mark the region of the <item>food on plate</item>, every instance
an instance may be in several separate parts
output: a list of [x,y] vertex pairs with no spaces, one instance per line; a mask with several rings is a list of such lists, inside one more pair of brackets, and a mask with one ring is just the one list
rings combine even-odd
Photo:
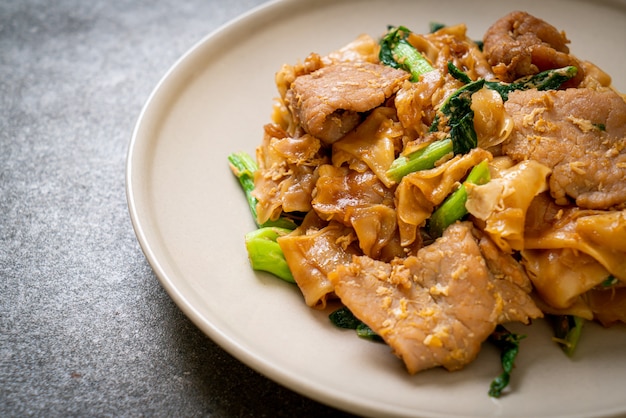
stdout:
[[341,326],[368,330],[367,334],[387,343],[412,374],[435,366],[457,371],[476,358],[484,341],[496,341],[503,349],[503,375],[494,381],[490,394],[497,397],[506,386],[521,336],[508,332],[503,324],[514,322],[528,323],[545,316],[555,321],[555,338],[570,356],[585,320],[595,320],[607,326],[626,319],[626,97],[611,86],[611,77],[592,63],[570,54],[567,36],[546,21],[518,10],[494,22],[480,42],[468,38],[465,25],[439,26],[422,35],[403,26],[391,27],[377,39],[365,34],[326,56],[314,53],[294,65],[284,64],[276,74],[277,99],[254,160],[243,152],[229,155],[232,170],[241,182],[259,229],[246,236],[252,268],[269,271],[297,284],[308,306],[323,310],[332,299],[344,306],[333,316]]

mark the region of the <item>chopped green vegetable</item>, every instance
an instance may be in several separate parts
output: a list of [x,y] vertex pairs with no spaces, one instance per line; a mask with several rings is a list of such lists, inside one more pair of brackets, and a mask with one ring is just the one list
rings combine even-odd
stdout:
[[484,84],[489,88],[498,92],[504,101],[508,100],[508,94],[515,90],[521,90],[536,89],[541,91],[558,89],[563,83],[571,79],[577,74],[578,70],[575,66],[567,66],[562,68],[547,70],[534,75],[524,77],[517,80],[510,84],[501,82],[488,81]]
[[[434,120],[430,128],[431,132],[444,130],[447,125],[451,128],[459,124],[471,114],[473,123],[473,112],[471,109],[471,95],[481,89],[485,83],[484,78],[471,82],[458,89],[445,100],[437,112]],[[475,147],[474,143],[468,150]]]
[[620,282],[619,281],[615,276],[611,275],[609,275],[601,284],[600,286],[603,288],[608,288],[613,286]]
[[434,141],[427,146],[416,151],[406,156],[399,156],[392,164],[386,173],[391,180],[398,182],[406,175],[413,172],[433,168],[438,161],[447,155],[453,153],[453,144],[450,138]]
[[256,206],[257,200],[252,194],[254,187],[254,173],[258,168],[257,164],[251,157],[251,156],[244,152],[240,152],[236,153],[233,153],[228,156],[228,159],[231,170],[238,180],[244,192],[254,219],[256,221],[257,217]]
[[329,318],[334,325],[340,328],[349,329],[356,329],[361,321],[353,315],[351,311],[346,307],[342,307],[332,312],[329,316]]
[[447,64],[448,71],[450,75],[451,75],[456,79],[466,84],[470,83],[473,81],[471,79],[466,73],[462,71],[457,67],[450,61]]
[[340,328],[347,329],[354,329],[358,337],[377,342],[383,342],[383,339],[368,326],[360,320],[346,307],[342,307],[332,312],[329,316],[329,318],[332,324]]
[[467,194],[466,183],[475,184],[477,185],[484,184],[490,181],[490,174],[488,161],[484,160],[472,169],[466,179],[460,187],[446,198],[442,204],[433,212],[429,221],[429,232],[431,237],[434,238],[441,236],[443,232],[448,226],[464,217],[468,212],[465,206],[467,199]]
[[245,237],[245,243],[251,265],[254,270],[269,272],[282,279],[291,283],[295,283],[294,279],[285,258],[281,248],[277,242],[277,238],[286,235],[292,231],[290,229],[275,227],[263,227],[248,233]]
[[461,154],[465,154],[477,146],[478,142],[473,122],[474,114],[470,109],[458,122],[454,121],[451,119],[449,123],[451,127],[449,135],[452,141],[454,154],[456,155]]
[[[534,75],[523,77],[511,83],[507,83],[496,81],[485,81],[484,86],[499,93],[504,101],[508,101],[508,94],[513,91],[520,90],[536,89],[541,91],[558,89],[563,83],[571,79],[577,74],[578,70],[575,66],[567,66],[560,68],[547,70]],[[447,66],[449,74],[459,81],[467,84],[472,83],[471,78],[452,63],[448,62]]]
[[473,118],[474,114],[471,108],[471,95],[483,87],[485,80],[482,79],[469,83],[458,89],[446,99],[437,112],[434,121],[430,128],[430,132],[439,131],[445,131],[449,126],[449,136],[452,141],[453,145],[454,154],[464,154],[477,146],[477,137],[473,125]]
[[432,33],[436,32],[437,31],[446,27],[446,25],[442,23],[436,22],[430,22],[429,27],[429,32]]
[[500,397],[504,389],[508,386],[515,361],[519,351],[519,343],[526,336],[513,333],[508,330],[502,325],[498,325],[495,331],[490,335],[489,340],[499,348],[501,352],[501,363],[503,372],[491,382],[488,394],[492,397]]
[[252,216],[257,226],[262,227],[274,226],[282,228],[293,229],[297,226],[293,220],[285,217],[281,217],[275,221],[269,221],[261,225],[258,224],[257,217],[257,209],[256,211],[257,200],[252,193],[254,189],[254,174],[258,167],[256,163],[249,154],[242,152],[239,152],[228,155],[229,165],[233,174],[237,177],[246,197]]
[[[475,81],[471,81],[455,91],[444,101],[437,113],[437,116],[445,121],[449,120],[458,121],[462,119],[468,112],[471,106],[471,95],[481,89],[485,83],[485,79],[480,79]],[[431,131],[439,129],[440,120],[439,124],[433,123],[434,127],[431,125]]]
[[600,131],[606,131],[606,125],[601,123],[597,123],[592,125],[597,128]]
[[356,333],[358,337],[369,340],[377,342],[383,342],[385,341],[368,326],[364,323],[361,322],[357,327],[356,329]]
[[379,54],[379,58],[382,63],[389,66],[402,69],[411,73],[411,82],[417,82],[422,74],[433,71],[433,68],[426,58],[414,47],[406,40],[411,31],[402,25],[398,27],[389,27],[386,35],[381,39],[380,44],[381,48]]
[[551,315],[549,318],[552,324],[554,332],[554,336],[553,339],[570,358],[573,355],[579,342],[582,330],[585,320],[580,317],[572,315]]

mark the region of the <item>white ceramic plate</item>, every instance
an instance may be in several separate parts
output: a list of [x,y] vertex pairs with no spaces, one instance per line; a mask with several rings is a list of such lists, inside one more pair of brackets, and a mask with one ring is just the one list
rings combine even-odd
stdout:
[[[386,346],[360,340],[351,332],[343,332],[328,324],[327,313],[307,309],[296,287],[250,270],[243,242],[244,234],[254,228],[244,197],[227,164],[227,154],[241,149],[252,154],[262,137],[262,126],[268,122],[275,90],[273,76],[282,63],[294,63],[314,51],[324,54],[342,46],[364,32],[377,37],[389,24],[404,25],[416,31],[427,31],[429,22],[467,23],[470,36],[479,39],[492,21],[521,6],[503,0],[409,1],[374,0],[370,1],[287,1],[267,3],[204,38],[177,62],[154,90],[140,117],[130,145],[127,168],[127,189],[131,217],[141,246],[163,285],[176,303],[206,334],[243,362],[272,379],[308,397],[357,414],[377,416],[482,417],[490,416],[585,417],[626,413],[623,385],[626,378],[626,333],[623,327],[607,330],[589,324],[575,358],[568,360],[550,340],[550,331],[542,321],[516,331],[526,333],[508,394],[497,400],[487,396],[488,383],[500,372],[498,353],[487,344],[476,361],[462,371],[451,373],[437,369],[410,376]],[[573,53],[600,65],[615,77],[615,86],[626,92],[624,41],[626,37],[626,3],[613,1],[561,1],[525,0],[524,9],[543,18],[567,32]]]

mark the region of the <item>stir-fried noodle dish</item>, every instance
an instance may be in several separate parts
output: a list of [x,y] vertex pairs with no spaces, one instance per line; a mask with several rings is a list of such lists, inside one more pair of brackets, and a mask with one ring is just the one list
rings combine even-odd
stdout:
[[420,34],[404,26],[381,28],[380,38],[364,35],[324,57],[314,52],[292,65],[284,64],[276,74],[277,97],[254,160],[242,152],[229,155],[231,168],[242,184],[259,228],[245,237],[252,268],[269,271],[298,285],[307,306],[321,310],[334,300],[343,307],[330,316],[337,325],[351,327],[387,344],[411,374],[440,365],[450,371],[461,369],[477,357],[482,344],[490,339],[516,349],[521,336],[508,332],[504,324],[546,318],[554,322],[555,340],[571,355],[585,321],[597,321],[607,327],[626,318],[626,97],[612,86],[610,76],[593,63],[570,53],[566,34],[538,17],[517,10],[503,17],[486,30],[482,40],[468,38],[465,25],[432,25]]

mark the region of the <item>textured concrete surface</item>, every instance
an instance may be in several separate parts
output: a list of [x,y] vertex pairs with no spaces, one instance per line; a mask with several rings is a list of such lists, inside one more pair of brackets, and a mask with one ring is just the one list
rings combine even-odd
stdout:
[[264,0],[119,0],[103,1],[61,0],[0,0],[0,417],[41,416],[255,416],[317,416],[342,413],[298,395],[256,373],[226,353],[203,334],[181,313],[160,285],[138,246],[128,215],[125,192],[125,160],[129,139],[143,103],[166,70],[194,43],[229,20],[259,4]]

